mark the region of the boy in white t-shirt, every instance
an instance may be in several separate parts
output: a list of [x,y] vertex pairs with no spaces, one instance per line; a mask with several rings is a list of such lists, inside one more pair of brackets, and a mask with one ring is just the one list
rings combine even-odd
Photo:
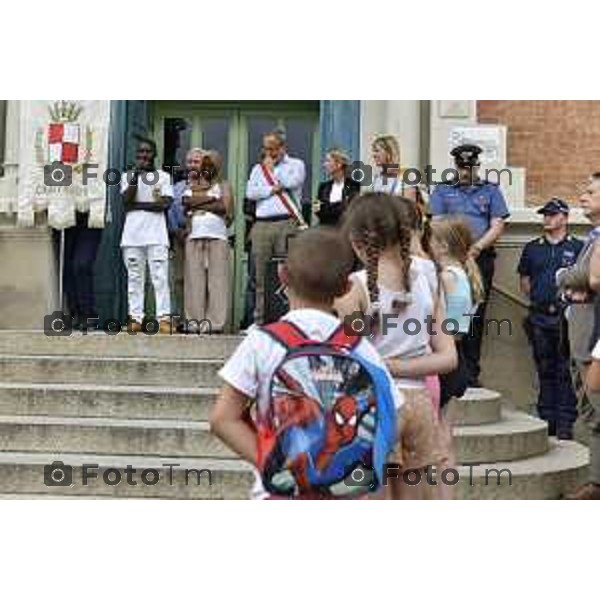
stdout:
[[[344,295],[348,290],[348,277],[353,268],[354,256],[348,243],[338,231],[319,228],[302,232],[291,242],[287,261],[280,274],[282,280],[287,286],[291,310],[282,318],[297,326],[310,340],[326,341],[342,323],[333,312],[333,299]],[[248,410],[255,401],[263,406],[270,401],[270,382],[275,371],[286,354],[286,349],[260,328],[254,327],[219,373],[225,383],[211,415],[211,426],[214,433],[228,446],[256,467],[257,459],[257,435],[252,423],[248,419]],[[401,407],[402,397],[395,387],[379,355],[367,338],[362,338],[356,349],[365,359],[384,370],[390,380],[396,408]],[[324,261],[318,257],[328,257]]]
[[155,294],[155,310],[161,334],[171,332],[170,312],[170,295],[168,271],[169,243],[166,220],[166,211],[173,197],[170,175],[154,168],[157,145],[151,140],[141,138],[136,153],[136,171],[124,173],[121,182],[121,194],[125,205],[126,215],[121,241],[123,256],[128,276],[128,313],[133,322],[131,331],[141,331],[144,312],[146,266],[148,265]]

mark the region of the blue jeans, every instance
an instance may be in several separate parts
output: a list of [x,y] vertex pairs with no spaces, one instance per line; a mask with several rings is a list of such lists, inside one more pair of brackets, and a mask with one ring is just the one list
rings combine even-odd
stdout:
[[577,401],[571,377],[568,358],[561,353],[560,330],[558,325],[545,327],[535,324],[531,324],[530,336],[539,382],[538,411],[539,417],[556,426],[558,432],[570,432],[577,417]]

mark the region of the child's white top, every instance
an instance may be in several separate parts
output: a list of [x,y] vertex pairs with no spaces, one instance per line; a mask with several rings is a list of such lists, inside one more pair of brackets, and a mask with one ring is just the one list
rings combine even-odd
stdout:
[[[286,354],[285,348],[258,327],[251,327],[247,336],[219,372],[220,377],[237,390],[260,402],[269,402],[269,387],[272,376]],[[342,322],[334,315],[315,309],[300,309],[288,312],[282,319],[293,323],[299,327],[308,338],[318,341],[323,341],[329,338]],[[365,337],[356,348],[357,353],[373,364],[385,368],[384,364],[379,354],[369,340]],[[395,393],[394,400],[397,408],[402,404],[401,395]]]
[[[151,212],[143,210],[135,210],[127,213],[121,239],[121,247],[137,247],[153,245],[169,246],[169,242],[165,212]],[[156,196],[173,197],[172,187],[170,177],[167,173],[161,170],[157,170],[153,173],[149,172],[138,177],[136,201],[150,203],[157,201]],[[123,194],[129,187],[128,177],[132,177],[130,173],[123,173],[120,189]],[[154,177],[158,177],[156,183],[151,183]],[[144,181],[145,177],[149,182]]]
[[[429,261],[412,257],[410,272],[412,301],[399,311],[394,305],[400,294],[379,285],[379,299],[381,310],[380,330],[372,339],[373,344],[383,358],[414,358],[431,353],[431,339],[429,332],[433,326],[433,317],[435,298],[437,291],[437,276],[435,281],[429,267]],[[368,298],[367,275],[366,270],[351,274],[351,279],[359,282]],[[422,387],[425,382],[421,379],[413,379],[403,378],[396,381],[404,387]]]
[[[219,376],[228,384],[261,404],[269,401],[269,386],[274,373],[286,354],[285,348],[257,326],[250,328],[247,336],[219,372]],[[316,309],[298,309],[289,312],[282,318],[295,324],[311,339],[321,341],[327,340],[341,324],[340,320],[331,314]],[[385,368],[383,361],[368,339],[364,338],[356,348],[356,352],[373,364]],[[398,409],[403,403],[403,396],[396,388],[390,375],[388,374],[396,408]],[[257,472],[257,479],[253,491],[253,498],[264,497],[265,493]]]

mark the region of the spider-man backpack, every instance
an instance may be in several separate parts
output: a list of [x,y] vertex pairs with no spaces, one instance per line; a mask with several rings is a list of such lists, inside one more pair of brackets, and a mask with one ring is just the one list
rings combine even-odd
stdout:
[[258,465],[266,491],[276,496],[327,498],[349,498],[375,491],[381,486],[386,460],[395,443],[396,417],[390,378],[383,368],[368,361],[356,351],[361,338],[347,335],[341,325],[326,341],[312,341],[295,324],[282,320],[261,328],[287,350],[271,380],[269,401],[257,407],[256,423],[258,431]]

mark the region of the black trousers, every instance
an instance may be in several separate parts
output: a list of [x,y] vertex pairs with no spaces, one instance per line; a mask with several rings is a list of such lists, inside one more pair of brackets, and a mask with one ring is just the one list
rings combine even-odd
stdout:
[[480,254],[476,261],[481,273],[485,293],[484,300],[479,306],[477,311],[471,320],[471,326],[468,335],[464,337],[462,349],[469,377],[469,383],[474,384],[478,381],[480,374],[480,362],[482,341],[485,328],[485,316],[494,274],[496,253],[494,249],[487,249]]
[[[65,239],[63,287],[67,300],[68,312],[73,316],[83,319],[96,315],[94,284],[94,267],[102,233],[101,229],[91,229],[87,227],[87,214],[77,213],[77,219],[76,226],[65,229]],[[60,232],[55,232],[55,238],[58,244],[60,237]]]
[[531,324],[529,329],[534,358],[539,381],[538,408],[539,417],[550,423],[550,429],[566,433],[572,433],[572,428],[577,416],[577,401],[572,382],[568,358],[562,352],[560,340],[560,325],[546,327],[535,324]]

